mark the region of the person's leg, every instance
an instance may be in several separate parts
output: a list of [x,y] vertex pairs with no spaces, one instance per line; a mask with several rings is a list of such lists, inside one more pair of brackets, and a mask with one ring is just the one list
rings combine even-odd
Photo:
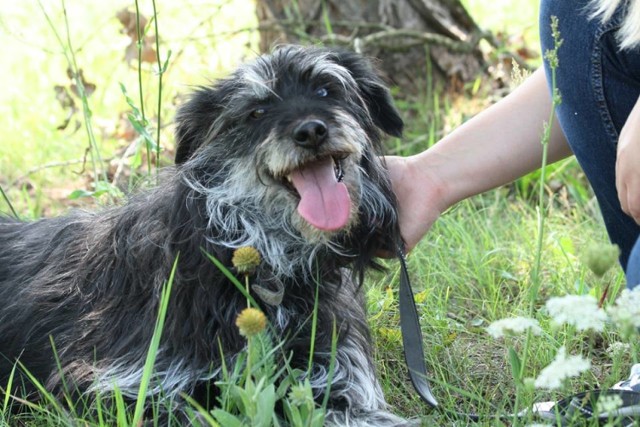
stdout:
[[[554,48],[550,25],[552,16],[558,16],[559,30],[563,43],[558,51],[559,65],[556,71],[556,83],[562,99],[557,111],[558,120],[577,159],[584,171],[597,197],[608,233],[612,242],[617,244],[621,250],[620,262],[625,269],[632,249],[640,233],[640,228],[631,217],[627,216],[621,209],[615,185],[615,164],[618,135],[640,93],[640,50],[619,52],[615,42],[615,31],[619,25],[619,15],[604,25],[588,18],[588,0],[541,0],[540,33],[543,53]],[[545,60],[546,75],[550,82],[550,70]]]
[[627,286],[629,288],[633,288],[640,285],[640,237],[636,242],[632,250],[628,260],[626,272]]

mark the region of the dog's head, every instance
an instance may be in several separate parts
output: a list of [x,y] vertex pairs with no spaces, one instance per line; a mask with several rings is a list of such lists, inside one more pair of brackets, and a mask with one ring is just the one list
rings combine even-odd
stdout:
[[[260,200],[256,208],[271,212],[265,216],[277,215],[309,240],[325,240],[341,231],[350,231],[361,223],[363,210],[378,210],[387,201],[375,200],[392,198],[387,178],[378,158],[381,131],[394,136],[401,136],[403,122],[393,104],[389,91],[368,60],[351,52],[312,47],[284,46],[267,55],[261,56],[238,69],[232,76],[209,87],[198,89],[177,115],[177,142],[176,163],[178,168],[187,171],[201,171],[205,176],[196,178],[205,187],[225,187],[209,197],[217,199],[209,202],[209,214],[227,215],[229,210],[219,204],[230,203],[235,196],[238,206]],[[372,212],[365,221],[376,222],[381,215]]]

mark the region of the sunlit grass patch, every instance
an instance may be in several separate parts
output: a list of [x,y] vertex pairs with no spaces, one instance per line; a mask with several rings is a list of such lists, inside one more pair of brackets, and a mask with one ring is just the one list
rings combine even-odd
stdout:
[[[160,113],[166,119],[162,121],[162,151],[173,150],[171,119],[179,97],[188,93],[193,85],[204,84],[224,74],[244,59],[255,55],[256,33],[234,31],[256,26],[253,1],[212,0],[207,2],[156,2],[163,59],[171,49],[172,57],[164,77],[162,95],[162,111],[158,112],[157,64],[147,61],[142,63],[142,80],[138,79],[137,60],[128,55],[128,47],[132,42],[117,14],[124,9],[135,10],[133,2],[43,2],[41,10],[38,2],[21,2],[4,5],[0,23],[0,42],[3,47],[3,58],[0,62],[0,77],[6,83],[0,95],[0,125],[4,131],[0,149],[0,181],[20,211],[31,212],[26,216],[39,216],[65,209],[67,196],[75,189],[84,188],[93,180],[89,159],[86,155],[87,135],[83,125],[80,99],[74,91],[75,83],[67,74],[68,63],[51,27],[64,36],[68,30],[78,67],[91,90],[88,99],[98,147],[103,158],[117,162],[137,136],[125,116],[130,109],[120,88],[121,83],[136,100],[140,87],[144,95],[142,102],[146,105],[151,127]],[[152,14],[151,2],[144,2],[140,8],[148,23]],[[150,24],[144,34],[154,35],[154,27]],[[67,29],[62,5],[65,5],[68,22]],[[38,201],[35,205],[28,198]]]

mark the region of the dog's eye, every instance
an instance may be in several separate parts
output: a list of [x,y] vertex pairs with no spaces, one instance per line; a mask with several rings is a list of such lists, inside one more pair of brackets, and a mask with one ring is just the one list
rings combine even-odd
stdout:
[[327,89],[323,87],[316,90],[315,95],[319,97],[324,97],[328,96],[328,91]]
[[254,119],[257,119],[263,117],[266,112],[267,111],[263,108],[257,108],[250,113],[250,117]]

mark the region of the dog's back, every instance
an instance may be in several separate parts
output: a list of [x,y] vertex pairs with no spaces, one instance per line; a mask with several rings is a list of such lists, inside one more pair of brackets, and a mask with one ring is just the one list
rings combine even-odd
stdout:
[[[3,217],[0,221],[0,384],[6,384],[17,360],[29,367],[35,378],[46,379],[55,368],[49,338],[56,331],[56,327],[67,324],[69,317],[74,318],[76,314],[68,313],[55,304],[63,301],[69,293],[70,284],[65,275],[74,274],[83,255],[78,253],[76,241],[81,235],[87,221],[71,221],[67,218],[45,219],[33,222],[23,222]],[[72,311],[74,305],[66,305]]]

